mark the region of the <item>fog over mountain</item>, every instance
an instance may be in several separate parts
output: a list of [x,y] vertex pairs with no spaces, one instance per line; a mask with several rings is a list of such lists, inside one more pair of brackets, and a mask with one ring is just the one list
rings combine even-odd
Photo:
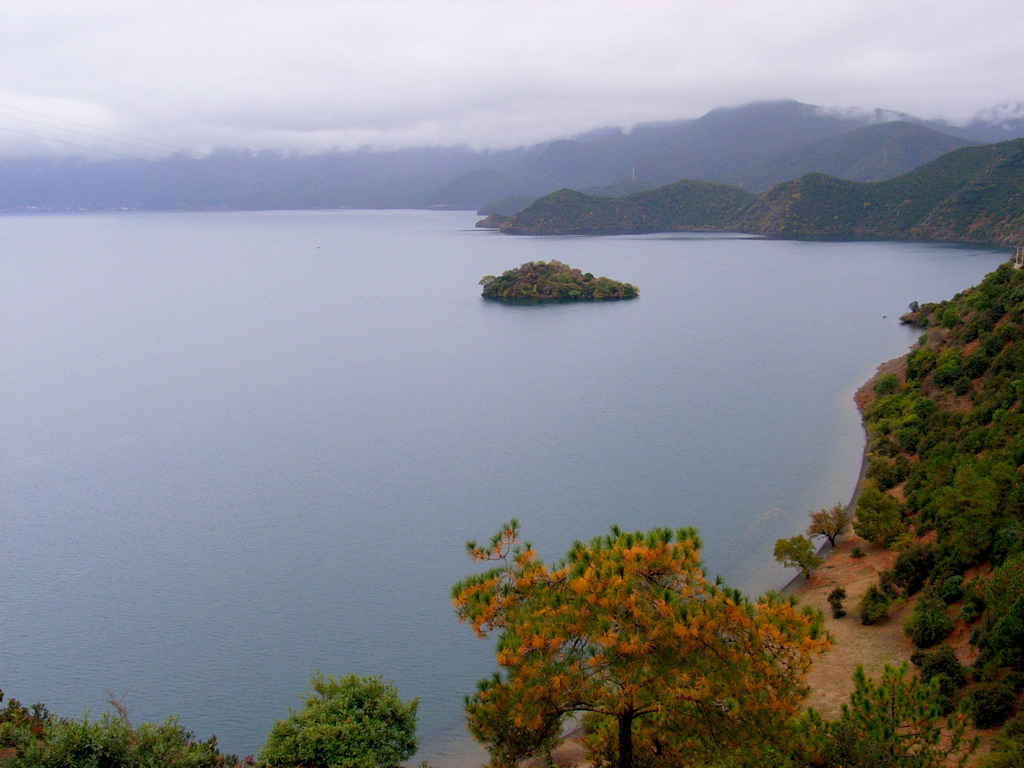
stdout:
[[610,128],[512,150],[476,151],[465,148],[426,147],[397,150],[316,153],[235,151],[223,149],[204,155],[180,152],[155,161],[126,157],[98,161],[74,157],[12,158],[0,161],[0,210],[108,210],[112,209],[183,210],[366,207],[435,207],[475,209],[510,197],[517,200],[506,213],[513,213],[530,200],[565,186],[603,195],[620,195],[685,179],[729,182],[758,192],[773,184],[816,171],[867,182],[896,176],[961,145],[984,142],[989,135],[1024,136],[1024,120],[977,121],[968,127],[954,127],[885,111],[831,110],[787,100],[713,110],[699,119],[643,124],[630,130]]
[[734,0],[726,4],[692,0],[558,0],[374,0],[310,0],[286,4],[271,0],[177,0],[173,3],[141,3],[124,0],[39,0],[5,7],[0,33],[0,155],[7,157],[113,152],[154,159],[178,148],[207,154],[215,149],[311,153],[438,146],[504,150],[582,134],[599,128],[696,118],[719,106],[791,98],[807,103],[884,109],[967,124],[986,110],[1021,115],[1020,73],[1024,70],[1019,4],[1010,0],[975,0],[971,3],[865,0],[808,3],[803,0]]

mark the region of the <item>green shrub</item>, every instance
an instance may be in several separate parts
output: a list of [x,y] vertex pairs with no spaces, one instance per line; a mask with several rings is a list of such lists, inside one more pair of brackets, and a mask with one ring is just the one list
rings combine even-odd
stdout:
[[1007,719],[1013,712],[1016,696],[1010,687],[1002,683],[980,683],[973,687],[969,696],[970,709],[976,726],[983,729],[995,727]]
[[1002,681],[1012,689],[1016,693],[1024,692],[1024,672],[1016,670],[1012,670],[1005,675]]
[[944,713],[952,712],[957,697],[967,682],[967,670],[959,661],[951,647],[947,645],[943,645],[933,651],[917,650],[911,657],[912,663],[918,667],[921,678],[925,681],[937,680],[943,706]]
[[1024,667],[1024,596],[1020,596],[1010,607],[1009,610],[996,621],[987,637],[987,649],[1003,664],[1019,668]]
[[854,531],[863,538],[886,547],[899,534],[904,530],[901,504],[897,499],[881,491],[873,485],[867,484],[858,497],[856,516],[853,525]]
[[931,544],[914,544],[899,554],[891,569],[893,583],[902,589],[908,595],[913,595],[921,589],[935,565],[935,547]]
[[934,349],[927,347],[920,347],[909,355],[907,361],[908,366],[907,373],[908,380],[917,381],[921,379],[934,368],[938,360],[938,356]]
[[858,611],[862,624],[869,625],[880,623],[887,618],[892,599],[877,585],[871,585],[865,593],[858,606]]
[[846,611],[844,610],[843,603],[847,596],[846,589],[840,585],[836,585],[830,592],[826,598],[830,606],[833,618],[839,619],[846,615]]
[[875,383],[873,388],[875,393],[881,395],[893,394],[899,388],[899,378],[894,374],[887,374],[878,378]]
[[1,726],[7,746],[14,749],[15,756],[4,764],[16,768],[154,768],[223,768],[238,765],[237,758],[220,754],[215,739],[196,743],[192,733],[183,728],[174,717],[159,724],[147,723],[134,729],[124,717],[105,714],[98,720],[53,718],[28,730],[19,731],[8,724]]
[[955,575],[947,578],[938,587],[937,592],[938,596],[947,604],[952,604],[962,600],[964,596],[963,585],[963,577],[959,575]]
[[415,736],[417,700],[402,702],[394,685],[378,678],[362,678],[352,675],[341,679],[317,673],[311,681],[311,690],[302,709],[275,723],[259,756],[260,765],[270,768],[393,768],[412,755],[417,747]]
[[998,529],[993,538],[991,557],[994,566],[1000,566],[1006,559],[1024,551],[1024,529],[1019,522],[1014,521]]
[[960,620],[966,624],[971,624],[979,618],[984,610],[985,606],[984,592],[982,587],[977,580],[965,583],[963,591],[963,604],[960,615]]
[[864,552],[860,546],[854,546],[851,551],[851,557],[855,559],[859,559],[864,557]]
[[945,603],[935,595],[925,593],[917,602],[904,627],[905,632],[918,648],[924,648],[931,647],[945,638],[953,629],[953,622],[947,613]]
[[1001,735],[1013,738],[1024,738],[1024,711],[1021,711],[1006,721],[1001,730]]

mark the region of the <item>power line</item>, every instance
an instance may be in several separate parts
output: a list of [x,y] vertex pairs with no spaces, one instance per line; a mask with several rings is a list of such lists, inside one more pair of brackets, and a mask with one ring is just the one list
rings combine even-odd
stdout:
[[[0,108],[44,118],[48,120],[64,123],[111,135],[142,142],[166,149],[196,155],[200,155],[195,150],[142,137],[110,130],[101,127],[66,119],[5,104],[0,104]],[[55,128],[59,130],[71,130],[55,126],[45,126]],[[4,116],[11,119],[26,120],[13,116]],[[100,140],[115,141],[112,139],[106,139],[97,136]]]
[[30,137],[85,149],[90,151],[94,151],[129,159],[153,162],[145,158],[141,158],[137,156],[92,146],[57,138],[15,129],[5,126],[0,126],[0,129],[8,132]]
[[[15,120],[56,130],[62,131],[95,139],[123,145],[147,151],[158,151],[166,153],[166,150],[155,150],[151,147],[147,147],[141,144],[103,137],[81,131],[75,129],[52,125],[38,121],[10,115],[0,115],[0,117],[9,120]],[[35,136],[45,140],[60,140],[37,134],[32,134],[21,132],[25,135]],[[84,145],[71,144],[74,146],[86,146]],[[14,129],[5,128],[5,130],[9,130],[13,131]],[[146,141],[143,138],[139,141]]]
[[[122,158],[151,163],[169,164],[174,158],[168,154],[169,149],[194,161],[201,161],[204,155],[196,150],[107,129],[1,103],[0,109],[11,110],[74,126],[133,140],[130,142],[16,116],[7,114],[0,114],[0,118],[24,122],[54,130],[63,131],[93,139],[114,143],[148,152],[159,151],[165,154],[161,157],[145,157],[96,146],[89,145],[0,125],[0,130],[41,140],[48,141]],[[306,180],[308,176],[292,172],[283,168],[270,169],[249,164],[229,155],[218,160],[250,173],[272,179],[288,178],[298,181]],[[213,177],[221,177],[220,173],[202,166],[190,164],[175,167],[177,171]],[[144,146],[134,142],[143,142],[154,146]]]

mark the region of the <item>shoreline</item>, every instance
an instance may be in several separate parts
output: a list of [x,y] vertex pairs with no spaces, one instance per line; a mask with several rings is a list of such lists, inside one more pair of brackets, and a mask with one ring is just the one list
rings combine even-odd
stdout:
[[[904,618],[913,606],[913,599],[893,605],[886,620],[866,628],[856,615],[856,606],[868,586],[877,582],[879,574],[892,566],[898,553],[868,542],[857,535],[851,528],[841,535],[834,548],[825,543],[818,551],[826,561],[807,578],[798,575],[787,584],[782,593],[795,596],[803,603],[817,607],[823,614],[826,630],[835,638],[832,648],[815,661],[806,678],[809,694],[805,704],[827,718],[836,718],[854,688],[853,673],[861,665],[869,677],[877,678],[885,665],[898,665],[909,660],[914,650],[913,644],[903,631]],[[860,414],[865,440],[860,471],[849,505],[850,512],[855,515],[857,501],[862,490],[868,466],[871,437],[863,418],[867,406],[874,395],[873,386],[880,376],[899,371],[907,359],[905,354],[879,365],[874,374],[855,391],[854,401]],[[848,593],[843,605],[847,612],[842,618],[834,619],[826,597],[835,586],[842,586]],[[855,547],[863,554],[859,557],[852,556]]]
[[[878,677],[883,666],[909,661],[914,646],[902,631],[904,617],[911,604],[907,602],[893,607],[887,620],[868,628],[861,625],[853,609],[868,584],[876,582],[879,572],[891,566],[897,554],[861,539],[853,531],[852,526],[839,537],[835,548],[825,541],[816,553],[826,561],[807,578],[797,574],[779,590],[780,594],[796,596],[801,603],[817,607],[824,617],[826,630],[835,638],[834,646],[814,662],[806,680],[809,692],[804,706],[815,709],[826,718],[835,718],[853,690],[853,674],[856,666],[863,666],[869,676]],[[867,472],[871,439],[864,418],[866,401],[871,395],[874,382],[881,376],[899,369],[909,352],[879,364],[874,373],[854,390],[853,399],[860,417],[864,441],[858,475],[847,508],[854,515]],[[558,768],[585,768],[591,764],[581,740],[583,727],[577,725],[566,733],[562,742],[552,753],[552,764]],[[838,584],[847,589],[846,616],[834,620],[827,602],[827,593]],[[541,768],[544,759],[538,757],[524,762],[522,768]],[[460,763],[454,768],[480,768],[481,764]],[[851,553],[854,547],[860,547],[863,557],[854,558]]]
[[[898,368],[909,353],[909,348],[908,353],[879,364],[873,374],[854,390],[853,400],[859,414],[864,442],[861,457],[859,472],[853,488],[847,508],[851,516],[855,516],[858,502],[862,489],[868,467],[871,436],[868,432],[864,417],[864,400],[876,380],[881,376]],[[805,584],[809,580],[797,574],[780,589],[782,595],[798,595]],[[839,546],[833,548],[827,540],[814,553],[827,561],[820,568],[826,568],[829,559]],[[840,539],[844,540],[855,536],[851,527],[841,535]]]

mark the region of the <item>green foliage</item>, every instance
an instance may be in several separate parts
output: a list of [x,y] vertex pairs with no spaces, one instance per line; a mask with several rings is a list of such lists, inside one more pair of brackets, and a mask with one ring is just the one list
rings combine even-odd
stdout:
[[1020,768],[1024,763],[1024,737],[1020,736],[1012,737],[1004,737],[1000,736],[997,740],[991,753],[984,758],[980,764],[982,768]]
[[778,539],[775,544],[774,551],[774,558],[786,567],[798,567],[805,578],[809,578],[811,572],[821,566],[823,562],[823,558],[817,555],[813,544],[810,539],[802,535],[798,535],[785,539]]
[[964,582],[963,603],[961,610],[961,621],[966,624],[970,624],[976,621],[981,615],[985,608],[984,590],[980,581],[976,580],[968,582]]
[[987,636],[987,651],[993,655],[1000,663],[1020,669],[1024,667],[1024,595],[1013,603],[1006,612],[996,620],[991,631]]
[[937,681],[926,682],[909,673],[908,664],[898,668],[885,666],[880,683],[875,684],[859,666],[854,675],[855,687],[848,704],[843,705],[840,720],[827,729],[823,755],[828,768],[867,768],[877,766],[891,766],[895,768],[938,768],[949,765],[963,766],[978,743],[965,737],[966,722],[961,714],[954,712],[943,718]]
[[[873,439],[868,484],[878,490],[865,490],[855,529],[876,541],[895,542],[906,536],[934,532],[926,551],[915,545],[908,548],[881,580],[887,590],[912,592],[930,584],[936,598],[948,604],[963,600],[958,620],[975,624],[972,640],[981,649],[980,668],[997,680],[1003,667],[1024,668],[1024,484],[1024,335],[1024,272],[1003,265],[977,285],[946,302],[918,305],[906,319],[930,330],[908,359],[907,382],[893,391],[880,393],[865,415]],[[945,632],[949,616],[929,598],[912,616],[907,628],[919,642],[930,642]],[[879,495],[900,482],[904,503],[899,507],[900,525],[891,503]],[[989,559],[995,569],[989,579],[983,569],[972,581],[963,581],[964,573]]]
[[[757,197],[740,188],[707,182],[683,181],[622,197],[596,197],[564,188],[541,198],[517,214],[503,230],[515,234],[619,234],[665,231],[723,229],[792,238],[911,238],[998,243],[1011,243],[1024,227],[1023,198],[1024,139],[977,147],[970,147],[948,153],[904,175],[882,182],[858,183],[814,172],[777,185]],[[961,307],[946,305],[931,320],[951,327],[964,322]],[[992,312],[992,306],[982,303],[975,305],[976,312]]]
[[983,768],[1020,768],[1024,763],[1024,711],[1020,711],[1016,715],[1005,722],[994,744],[992,751],[982,763]]
[[985,596],[985,620],[980,643],[987,658],[996,660],[1000,663],[1018,668],[1024,668],[1024,553],[1019,553],[1005,560],[994,572],[987,586]]
[[838,536],[842,534],[852,521],[852,515],[847,506],[841,503],[837,503],[830,508],[809,512],[810,522],[807,533],[811,538],[822,536],[828,540],[830,545],[834,547]]
[[886,546],[904,530],[902,511],[899,501],[870,484],[866,484],[858,497],[856,517],[853,523],[854,531],[863,538],[874,543]]
[[514,768],[522,761],[536,754],[548,753],[559,742],[564,714],[554,699],[538,702],[539,719],[532,719],[528,722],[518,718],[513,692],[496,673],[492,678],[479,681],[476,695],[464,699],[468,730],[488,752],[491,757],[491,768]]
[[911,546],[899,554],[890,570],[892,584],[902,590],[908,595],[913,595],[921,589],[934,567],[935,561],[935,549],[933,545],[917,543]]
[[267,768],[394,768],[416,751],[415,729],[418,700],[403,702],[393,684],[374,677],[362,678],[352,675],[342,678],[317,673],[311,680],[311,689],[301,710],[292,710],[286,718],[275,723],[259,756],[260,763]]
[[955,558],[957,565],[968,566],[980,561],[988,554],[996,526],[999,503],[999,490],[994,477],[985,475],[969,463],[964,463],[955,473],[952,483],[936,491],[934,513],[929,516],[940,536],[947,558]]
[[[991,559],[994,566],[999,566],[1008,558],[1024,552],[1024,525],[1017,521],[1011,521],[997,530],[993,538]],[[1020,463],[1024,465],[1024,457]]]
[[975,725],[979,728],[985,729],[997,726],[1007,719],[1013,712],[1016,696],[1013,690],[1003,683],[995,682],[991,683],[979,683],[972,688],[968,697],[970,709]]
[[666,765],[705,764],[726,750],[756,751],[777,742],[788,718],[796,714],[805,691],[802,679],[812,655],[828,647],[820,614],[772,592],[754,601],[705,577],[700,560],[700,542],[693,528],[628,533],[614,527],[609,535],[574,544],[563,561],[550,566],[540,561],[531,545],[519,541],[518,524],[512,520],[486,545],[466,544],[474,559],[497,564],[488,571],[466,578],[452,589],[457,612],[481,637],[497,631],[496,659],[504,674],[483,683],[467,705],[471,730],[482,735],[495,763],[503,764],[543,748],[567,715],[586,711],[594,755],[606,755],[621,768],[629,768],[653,754],[665,755]]
[[123,714],[104,714],[98,720],[57,718],[39,704],[27,709],[13,698],[0,713],[0,753],[6,752],[10,756],[0,761],[6,768],[161,768],[229,768],[239,765],[236,757],[219,753],[215,737],[205,742],[196,742],[194,735],[181,726],[175,717],[158,724],[146,723],[135,729]]
[[895,393],[899,387],[899,378],[894,374],[886,374],[878,378],[873,385],[873,391],[879,395],[885,395]]
[[918,648],[928,648],[943,640],[953,630],[953,621],[946,612],[946,605],[939,597],[926,593],[918,599],[910,616],[904,625],[904,630]]
[[590,272],[586,273],[555,260],[548,261],[528,262],[515,269],[508,270],[497,277],[489,275],[481,279],[483,297],[511,301],[526,301],[530,302],[551,301],[563,302],[629,299],[639,296],[639,289],[633,285],[612,280],[606,277],[594,277]]
[[557,191],[539,199],[515,215],[504,231],[514,234],[551,235],[584,234],[619,234],[718,228],[728,228],[755,199],[754,195],[740,188],[712,182],[683,180],[654,190],[642,191],[623,197],[610,198],[593,196],[566,189]]
[[942,713],[948,713],[954,708],[955,702],[967,681],[967,670],[962,666],[951,647],[947,645],[943,645],[933,651],[917,650],[911,657],[912,663],[918,667],[922,680],[929,682],[933,680],[937,681],[938,690],[942,700]]
[[868,463],[867,476],[880,490],[885,491],[891,489],[908,478],[911,466],[904,455],[900,454],[891,460],[880,456],[871,456]]
[[884,621],[888,616],[888,611],[892,603],[892,598],[877,585],[872,584],[868,588],[859,603],[857,611],[862,623],[866,625],[873,625]]
[[838,619],[845,616],[846,612],[843,606],[843,602],[847,596],[847,591],[843,586],[839,585],[833,588],[829,593],[826,600],[829,604],[833,618]]
[[907,374],[910,381],[919,381],[935,367],[938,357],[934,349],[930,347],[921,347],[911,353],[908,359],[908,370]]
[[[955,150],[904,175],[885,181],[857,184],[821,174],[809,174],[797,180],[775,186],[756,200],[739,221],[740,229],[780,237],[822,237],[923,238],[978,242],[1011,243],[1024,226],[1024,192],[1024,139]],[[947,311],[934,318],[949,323],[963,322]]]
[[953,575],[944,580],[937,588],[936,593],[946,604],[953,604],[963,599],[964,595],[963,586],[964,580],[962,576],[958,575]]

